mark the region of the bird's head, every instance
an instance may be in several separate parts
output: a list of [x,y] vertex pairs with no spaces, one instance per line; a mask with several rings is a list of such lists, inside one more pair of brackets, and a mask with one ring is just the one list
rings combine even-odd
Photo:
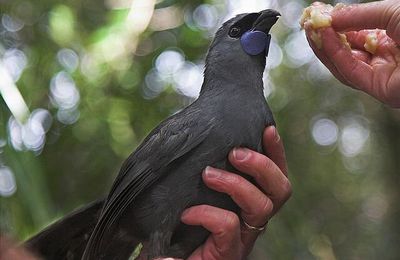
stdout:
[[240,14],[224,23],[216,33],[215,37],[210,47],[206,60],[206,65],[205,76],[212,77],[221,74],[230,74],[233,76],[239,76],[245,74],[253,73],[262,74],[265,68],[266,60],[268,53],[270,38],[269,32],[271,28],[276,22],[280,16],[280,13],[271,9],[267,9],[260,12]]

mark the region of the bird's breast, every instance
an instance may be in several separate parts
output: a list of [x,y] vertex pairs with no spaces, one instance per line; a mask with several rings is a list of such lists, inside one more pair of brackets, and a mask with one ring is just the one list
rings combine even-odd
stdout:
[[269,110],[263,96],[262,98],[251,96],[242,96],[233,98],[221,106],[219,115],[220,119],[218,121],[221,127],[217,127],[217,131],[222,131],[222,133],[218,133],[218,135],[226,136],[235,140],[235,145],[252,146],[248,148],[256,148],[254,147],[261,139],[262,133],[265,127]]

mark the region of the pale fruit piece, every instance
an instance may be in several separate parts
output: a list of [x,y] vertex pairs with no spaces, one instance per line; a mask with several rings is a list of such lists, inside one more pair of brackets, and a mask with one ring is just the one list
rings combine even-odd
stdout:
[[[336,10],[339,10],[347,6],[341,2],[334,7],[328,4],[319,3],[310,6],[304,9],[300,22],[302,28],[311,28],[310,37],[315,44],[318,49],[322,49],[322,41],[320,32],[317,31],[317,29],[330,27],[332,24],[332,18],[331,13]],[[351,45],[349,43],[345,34],[338,33],[340,38],[341,42],[346,48],[351,49]]]
[[343,3],[339,3],[335,5],[333,9],[334,10],[338,10],[343,8],[347,6],[347,5]]
[[303,29],[306,23],[308,23],[312,26],[310,27],[315,30],[315,29],[327,27],[331,26],[332,20],[332,18],[330,14],[333,9],[334,8],[330,5],[324,5],[320,4],[322,5],[313,5],[304,9],[300,22],[300,23]]
[[378,37],[376,32],[370,32],[366,37],[366,41],[364,45],[365,50],[372,54],[375,54],[378,46]]
[[311,36],[310,34],[311,39],[314,43],[318,49],[322,49],[322,39],[320,33],[319,33],[315,31],[311,31]]
[[340,33],[338,34],[343,45],[347,47],[345,48],[351,49],[351,45],[350,44],[347,40],[347,36],[344,34]]

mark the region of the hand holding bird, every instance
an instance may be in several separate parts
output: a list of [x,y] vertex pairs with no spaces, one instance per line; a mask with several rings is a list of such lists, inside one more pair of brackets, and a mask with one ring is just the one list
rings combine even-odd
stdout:
[[263,141],[264,147],[268,156],[245,149],[239,157],[236,150],[230,152],[229,158],[232,164],[243,172],[248,174],[256,179],[257,186],[236,174],[216,169],[210,169],[203,172],[203,181],[211,188],[229,195],[240,206],[242,223],[236,214],[229,211],[205,205],[197,206],[185,210],[181,219],[185,224],[200,225],[209,230],[211,235],[204,244],[197,248],[187,260],[223,260],[227,259],[236,260],[245,259],[251,251],[258,236],[264,232],[247,227],[247,225],[264,228],[271,217],[278,211],[291,195],[291,186],[287,176],[287,165],[282,141],[274,127],[269,127],[264,130]]

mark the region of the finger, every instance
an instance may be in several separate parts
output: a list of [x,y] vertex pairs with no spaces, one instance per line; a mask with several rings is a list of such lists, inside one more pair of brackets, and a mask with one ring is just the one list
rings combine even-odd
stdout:
[[[324,51],[316,46],[314,42],[311,38],[311,33],[317,33],[310,28],[306,28],[306,33],[309,43],[315,54],[321,61],[331,72],[336,78],[344,84],[349,86],[355,88],[352,83],[345,79],[340,73],[336,67],[326,55]],[[369,64],[371,60],[371,56],[370,53],[366,52],[364,47],[366,35],[364,36],[356,36],[357,32],[351,32],[345,33],[347,40],[353,49],[354,48],[359,49],[357,50],[352,49],[351,52],[355,58]],[[367,32],[371,32],[370,30]]]
[[176,258],[168,257],[166,258],[157,258],[153,260],[184,260],[180,258]]
[[[239,175],[210,167],[207,167],[203,173],[203,179],[207,186],[217,191],[228,194],[241,209],[241,216],[244,221],[252,226],[261,227],[265,225],[272,216],[273,212],[273,203],[267,196],[254,185]],[[252,232],[245,228],[241,228],[241,240],[247,253],[251,250],[260,232]]]
[[264,150],[267,154],[267,155],[281,170],[287,177],[288,174],[288,169],[285,152],[282,139],[281,139],[279,134],[275,126],[270,126],[265,129],[263,135],[263,142]]
[[366,44],[368,37],[372,37],[377,39],[376,50],[375,52],[377,53],[381,50],[382,46],[396,46],[396,42],[395,44],[392,39],[387,36],[386,31],[382,30],[364,30],[360,31],[353,31],[345,33],[348,41],[352,47],[353,48],[360,50],[367,51],[365,47],[366,47]]
[[351,52],[354,58],[363,62],[367,64],[370,64],[371,60],[371,54],[369,52],[360,50],[351,50]]
[[2,234],[0,234],[0,259],[11,259],[18,260],[16,259],[32,260],[36,260],[39,258],[37,258],[30,253],[27,249],[17,244],[6,237]]
[[212,233],[205,243],[202,247],[202,259],[208,259],[212,260],[221,259],[240,259],[240,254],[242,249],[240,243],[240,222],[238,217],[235,213],[222,209],[206,205],[201,205],[199,206],[195,206],[185,210],[182,215],[181,219],[185,224],[192,225],[200,225]]
[[254,185],[241,176],[218,169],[208,167],[204,170],[203,179],[207,185],[209,187],[217,191],[228,194],[233,200],[242,210],[242,218],[248,223],[254,226],[263,226],[271,216],[273,209],[272,201],[261,191]]
[[315,54],[319,59],[339,81],[346,85],[351,86],[350,82],[349,82],[340,74],[335,66],[329,59],[322,50],[322,49],[315,45],[317,44],[312,40],[311,34],[316,32],[311,29],[310,27],[306,27],[306,35],[310,46]]
[[[355,32],[357,31],[346,32],[345,34],[347,42],[348,42],[352,49],[351,51],[353,56],[357,59],[364,62],[368,64],[370,64],[371,60],[371,54],[365,49],[365,45],[368,34],[369,35],[372,33],[377,33],[377,30],[364,30]],[[378,50],[379,46],[377,46]]]
[[371,66],[353,56],[351,50],[342,43],[337,33],[331,28],[326,28],[319,30],[321,34],[323,50],[327,56],[335,66],[340,74],[353,86],[359,89],[361,89],[368,93],[371,93],[372,84],[373,80],[373,71]]
[[288,179],[274,162],[266,156],[252,151],[246,148],[235,148],[229,155],[230,162],[240,171],[253,177],[259,185],[272,201],[274,207],[273,214],[284,204],[291,194],[291,185]]
[[354,48],[360,50],[365,50],[365,48],[364,46],[366,42],[366,37],[371,33],[375,31],[371,30],[363,30],[361,31],[353,31],[347,32],[345,33],[347,40],[352,47],[354,50]]
[[351,5],[340,8],[335,8],[332,13],[332,27],[337,31],[357,31],[367,29],[377,29],[375,28],[386,30],[389,36],[398,43],[400,43],[400,6],[397,0],[391,1],[380,1],[362,4]]

